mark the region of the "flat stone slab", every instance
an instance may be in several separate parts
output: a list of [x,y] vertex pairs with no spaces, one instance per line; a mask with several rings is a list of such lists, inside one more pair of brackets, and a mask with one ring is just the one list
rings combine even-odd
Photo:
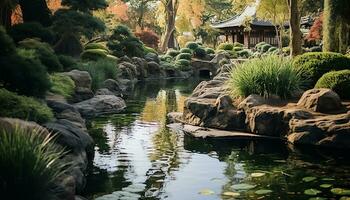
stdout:
[[194,126],[185,124],[185,125],[179,123],[175,123],[173,124],[169,124],[168,127],[176,132],[182,131],[186,134],[196,138],[208,139],[212,138],[213,139],[266,139],[283,140],[282,138],[267,136],[254,134],[250,133],[235,131],[228,131],[216,129],[202,127],[198,126]]

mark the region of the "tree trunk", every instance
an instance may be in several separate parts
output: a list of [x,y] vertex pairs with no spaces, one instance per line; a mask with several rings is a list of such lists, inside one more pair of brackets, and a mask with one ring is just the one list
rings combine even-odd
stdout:
[[37,0],[33,1],[23,0],[19,0],[19,3],[21,7],[24,22],[38,22],[42,24],[44,26],[50,26],[52,22],[51,19],[51,12],[48,7],[46,1],[47,0]]
[[144,30],[144,21],[143,23],[144,13],[145,11],[144,10],[146,7],[146,2],[142,1],[140,7],[140,14],[138,20],[138,24],[142,31]]
[[162,42],[161,49],[164,53],[167,49],[168,48],[173,48],[174,46],[174,42],[170,43],[170,39],[173,38],[174,38],[175,25],[175,21],[178,5],[178,1],[176,0],[168,0],[166,5],[165,7],[167,19],[167,23],[164,37]]
[[337,16],[335,8],[336,2],[336,0],[325,0],[324,3],[324,10],[323,29],[323,51],[328,52],[337,52],[338,49],[336,43],[337,45],[336,32],[336,24]]
[[1,21],[0,24],[1,25],[5,27],[7,29],[11,27],[11,21],[12,9],[8,7],[3,7],[5,8],[0,8]]
[[288,0],[289,4],[288,3],[289,8],[290,18],[290,48],[291,56],[294,57],[301,54],[302,52],[302,34],[300,30],[300,15],[298,5],[298,0]]
[[349,28],[348,24],[343,20],[345,19],[338,19],[340,20],[339,25],[338,34],[339,32],[339,52],[344,54],[346,53],[349,42]]

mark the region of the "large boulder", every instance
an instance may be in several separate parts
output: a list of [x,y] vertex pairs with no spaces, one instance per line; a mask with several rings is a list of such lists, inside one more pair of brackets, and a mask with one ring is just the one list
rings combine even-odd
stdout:
[[129,62],[123,62],[119,64],[119,70],[121,71],[120,74],[120,78],[125,79],[132,80],[137,80],[138,74],[137,67],[133,64]]
[[147,61],[145,59],[137,57],[133,57],[132,59],[132,63],[136,66],[138,74],[138,79],[141,80],[142,80],[148,77],[147,70],[146,71],[147,67]]
[[3,130],[9,131],[14,129],[19,128],[23,129],[27,131],[38,130],[42,130],[43,134],[47,135],[51,134],[46,129],[34,122],[25,121],[20,119],[10,118],[0,118],[0,129]]
[[107,89],[116,95],[117,95],[117,96],[122,94],[123,90],[123,89],[120,83],[117,81],[113,79],[108,79],[103,82],[103,88],[106,88]]
[[123,110],[126,106],[125,101],[121,98],[114,95],[96,95],[96,96],[88,100],[74,104],[74,107],[78,109],[82,116],[88,118],[95,117],[100,115],[117,113]]
[[89,73],[85,71],[73,70],[69,72],[64,73],[67,75],[74,81],[76,88],[75,86],[75,91],[70,100],[72,102],[78,102],[83,101],[87,99],[92,98],[94,94],[93,93],[91,89],[92,79]]
[[300,107],[305,108],[311,110],[315,112],[326,113],[335,113],[340,111],[344,109],[343,108],[340,97],[336,93],[329,89],[313,89],[306,91],[302,96],[297,105]]
[[149,62],[155,62],[159,64],[160,62],[158,55],[154,53],[147,53],[145,56],[146,61]]
[[147,73],[150,78],[151,76],[159,78],[159,77],[163,77],[165,76],[165,72],[163,71],[158,63],[153,61],[149,61],[151,62],[148,62],[147,67]]

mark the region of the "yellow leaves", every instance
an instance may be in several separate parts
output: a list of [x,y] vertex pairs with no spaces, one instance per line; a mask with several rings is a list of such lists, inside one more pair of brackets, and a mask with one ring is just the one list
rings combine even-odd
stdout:
[[206,5],[204,0],[180,0],[179,4],[178,15],[176,21],[176,26],[179,30],[181,32],[189,31],[200,26],[202,22],[201,18],[204,11],[205,11],[205,7]]
[[108,6],[106,10],[111,14],[112,14],[117,18],[120,20],[124,21],[128,20],[128,8],[127,4],[123,2],[120,0],[116,0]]

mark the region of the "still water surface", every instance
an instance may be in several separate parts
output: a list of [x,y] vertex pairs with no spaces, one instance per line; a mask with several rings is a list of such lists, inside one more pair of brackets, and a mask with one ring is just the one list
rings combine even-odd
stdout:
[[89,176],[85,196],[90,199],[103,200],[159,199],[176,200],[205,200],[230,199],[337,199],[346,200],[346,195],[350,196],[350,191],[342,190],[343,194],[336,195],[331,192],[332,188],[350,189],[350,161],[346,152],[331,153],[318,150],[311,150],[297,149],[280,142],[262,141],[235,141],[213,140],[205,141],[174,133],[166,128],[166,114],[175,111],[182,112],[184,100],[192,91],[199,81],[171,80],[165,81],[155,81],[139,84],[127,100],[128,109],[123,113],[96,119],[92,123],[91,132],[96,142],[96,151],[93,168]]

